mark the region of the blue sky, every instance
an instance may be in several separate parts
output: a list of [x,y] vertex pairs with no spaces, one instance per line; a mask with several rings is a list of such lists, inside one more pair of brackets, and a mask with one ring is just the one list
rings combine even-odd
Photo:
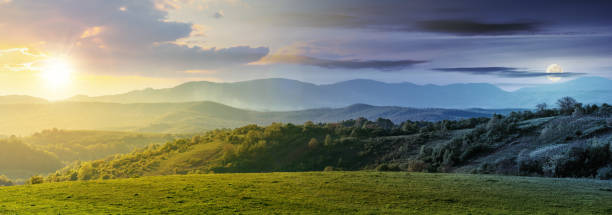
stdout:
[[[204,80],[225,82],[277,77],[317,83],[329,83],[360,78],[391,82],[411,82],[419,84],[444,84],[474,82],[487,82],[509,90],[525,86],[552,83],[545,69],[552,64],[561,65],[565,74],[558,74],[564,81],[583,76],[599,76],[612,78],[612,22],[612,1],[487,1],[483,0],[433,1],[297,0],[160,0],[146,1],[102,0],[81,1],[77,0],[41,1],[27,0],[0,0],[0,88],[0,94],[29,94],[51,98],[65,97],[77,94],[99,95],[149,87],[168,87],[185,81]],[[51,90],[42,86],[35,74],[45,71],[43,62],[61,58],[69,62],[73,77],[69,83]]]

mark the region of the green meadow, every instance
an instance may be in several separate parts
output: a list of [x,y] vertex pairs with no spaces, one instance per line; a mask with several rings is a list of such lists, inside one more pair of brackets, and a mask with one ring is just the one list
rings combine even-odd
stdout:
[[251,173],[223,174],[201,174],[145,177],[139,178],[50,183],[8,187],[0,187],[0,214],[178,214],[315,214],[319,213],[336,214],[354,213],[359,214],[612,214],[612,182],[599,180],[543,178],[483,175],[358,171],[354,172]]

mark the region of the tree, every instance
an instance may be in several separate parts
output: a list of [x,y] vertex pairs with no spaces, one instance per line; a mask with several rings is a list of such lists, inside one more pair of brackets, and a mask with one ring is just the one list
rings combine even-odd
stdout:
[[44,180],[42,176],[33,176],[28,180],[28,184],[34,185],[35,184],[39,184],[43,183]]
[[0,186],[11,186],[15,184],[9,179],[9,178],[4,175],[0,175]]
[[557,105],[559,106],[561,113],[568,114],[572,113],[577,103],[577,102],[574,98],[570,97],[563,97],[557,101]]
[[311,139],[308,143],[308,147],[312,149],[314,149],[318,147],[319,143],[317,139],[315,138],[311,138]]
[[331,136],[332,135],[327,134],[324,141],[324,145],[327,146],[333,145],[333,140]]
[[546,103],[539,103],[541,104],[537,104],[536,107],[536,108],[538,112],[542,112],[546,110],[548,106]]

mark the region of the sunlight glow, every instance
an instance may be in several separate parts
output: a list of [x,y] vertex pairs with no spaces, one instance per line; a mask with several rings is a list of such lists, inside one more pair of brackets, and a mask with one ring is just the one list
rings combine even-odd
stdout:
[[70,83],[73,71],[69,61],[63,58],[55,58],[47,61],[41,69],[40,77],[49,84],[54,87],[59,87],[67,85]]

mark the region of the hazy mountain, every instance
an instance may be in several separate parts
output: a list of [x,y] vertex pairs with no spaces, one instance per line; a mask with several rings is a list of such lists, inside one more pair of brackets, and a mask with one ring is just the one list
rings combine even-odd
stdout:
[[429,85],[422,86],[409,83],[386,83],[369,80],[354,80],[327,85],[319,85],[284,79],[264,79],[251,81],[231,83],[191,82],[183,84],[173,88],[161,89],[150,89],[135,91],[123,94],[95,97],[78,96],[70,99],[70,101],[83,101],[135,103],[176,102],[201,101],[213,101],[241,108],[261,110],[291,110],[330,107],[341,107],[358,103],[381,106],[428,107],[435,107],[458,108],[479,107],[486,108],[499,106],[495,103],[497,99],[510,99],[513,95],[492,85],[486,84],[456,84],[443,86]]
[[394,107],[382,107],[358,104],[342,108],[313,109],[300,111],[274,112],[262,112],[239,109],[213,102],[163,103],[149,103],[127,104],[83,102],[57,102],[42,104],[6,104],[0,105],[0,118],[4,121],[0,126],[0,134],[29,134],[48,128],[77,129],[116,130],[178,133],[186,133],[219,128],[230,128],[253,124],[267,125],[273,122],[302,123],[306,121],[321,122],[333,122],[361,117],[374,120],[380,117],[388,118],[397,123],[407,120],[421,120],[434,121],[438,120],[490,116],[489,112],[448,109],[425,109]]
[[146,89],[123,94],[95,97],[79,96],[71,98],[70,101],[85,101],[131,103],[181,102],[200,101],[212,101],[246,109],[265,110],[292,110],[331,107],[342,107],[354,104],[361,103],[379,106],[397,106],[423,108],[431,107],[454,108],[531,108],[536,104],[543,102],[553,103],[562,96],[572,96],[585,103],[600,103],[612,101],[612,80],[598,77],[586,77],[562,83],[550,84],[523,89],[513,92],[507,92],[493,85],[484,83],[440,85],[418,85],[410,83],[386,83],[369,80],[354,80],[325,85],[318,85],[285,79],[265,79],[231,83],[189,82],[172,88],[162,89]]
[[550,105],[554,105],[557,99],[564,96],[570,96],[576,98],[579,102],[586,103],[593,103],[597,104],[604,103],[612,103],[612,80],[599,77],[585,77],[562,83],[545,85],[541,86],[525,88],[518,90],[513,93],[519,97],[522,105],[527,107],[532,106],[537,103],[545,102]]
[[48,103],[48,101],[44,99],[30,96],[20,95],[7,95],[5,96],[0,96],[0,104],[35,104]]

